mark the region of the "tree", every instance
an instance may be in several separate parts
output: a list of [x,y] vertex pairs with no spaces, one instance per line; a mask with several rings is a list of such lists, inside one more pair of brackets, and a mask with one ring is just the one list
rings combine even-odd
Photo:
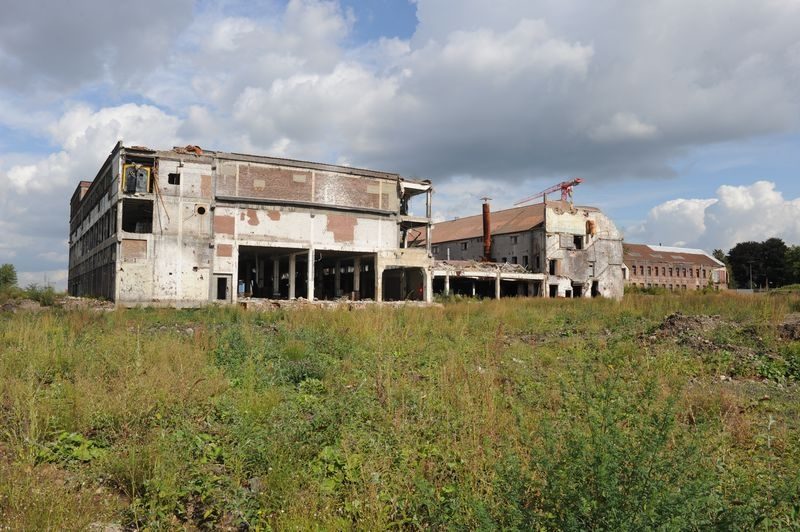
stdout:
[[726,279],[728,280],[728,284],[731,288],[735,287],[735,282],[733,278],[731,265],[728,257],[722,249],[714,249],[712,253],[713,257],[724,264],[726,269]]
[[800,245],[789,246],[786,253],[787,271],[789,279],[789,283],[800,283]]
[[727,258],[731,268],[732,275],[738,287],[754,287],[781,286],[790,282],[791,277],[787,261],[787,246],[781,239],[771,238],[762,242],[751,241],[739,243],[730,250]]
[[16,270],[13,264],[8,263],[0,265],[0,289],[13,287],[17,285],[17,275]]

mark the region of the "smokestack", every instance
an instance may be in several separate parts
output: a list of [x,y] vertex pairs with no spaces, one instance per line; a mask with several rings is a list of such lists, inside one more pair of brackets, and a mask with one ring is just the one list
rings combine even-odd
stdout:
[[484,245],[483,260],[487,262],[491,261],[491,226],[490,209],[489,200],[492,198],[483,197],[484,202],[482,207],[483,223],[483,237]]

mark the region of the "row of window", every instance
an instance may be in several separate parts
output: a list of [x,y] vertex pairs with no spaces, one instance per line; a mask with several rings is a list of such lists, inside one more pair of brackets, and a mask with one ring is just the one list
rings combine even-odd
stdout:
[[[707,271],[704,267],[702,270],[699,268],[695,269],[691,268],[677,268],[662,266],[660,268],[662,278],[666,276],[673,277],[688,277],[701,277],[701,271],[703,278],[707,278]],[[635,265],[631,267],[631,276],[637,276],[637,270],[639,276],[645,276],[645,267],[641,265],[637,267]],[[659,266],[646,266],[647,276],[659,276]]]
[[[685,284],[679,285],[681,284],[669,284],[647,283],[631,283],[632,286],[636,286],[642,288],[664,288],[670,290],[687,290],[687,285]],[[693,287],[696,290],[700,290],[701,286],[697,285]]]

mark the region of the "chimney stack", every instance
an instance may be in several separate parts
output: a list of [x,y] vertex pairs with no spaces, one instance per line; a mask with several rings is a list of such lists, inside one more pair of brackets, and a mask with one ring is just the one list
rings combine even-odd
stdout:
[[491,261],[491,230],[490,207],[489,200],[492,198],[485,197],[482,198],[484,202],[482,207],[483,223],[483,259],[486,263]]

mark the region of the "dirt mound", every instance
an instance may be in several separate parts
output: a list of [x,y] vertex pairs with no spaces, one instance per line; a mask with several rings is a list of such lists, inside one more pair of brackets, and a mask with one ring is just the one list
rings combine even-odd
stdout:
[[790,340],[800,340],[800,313],[793,313],[786,316],[783,322],[778,327],[779,334],[783,339]]
[[657,328],[656,335],[663,337],[672,336],[681,336],[702,334],[710,332],[723,323],[723,320],[717,315],[702,315],[688,316],[679,312],[675,312],[665,318],[664,322]]

